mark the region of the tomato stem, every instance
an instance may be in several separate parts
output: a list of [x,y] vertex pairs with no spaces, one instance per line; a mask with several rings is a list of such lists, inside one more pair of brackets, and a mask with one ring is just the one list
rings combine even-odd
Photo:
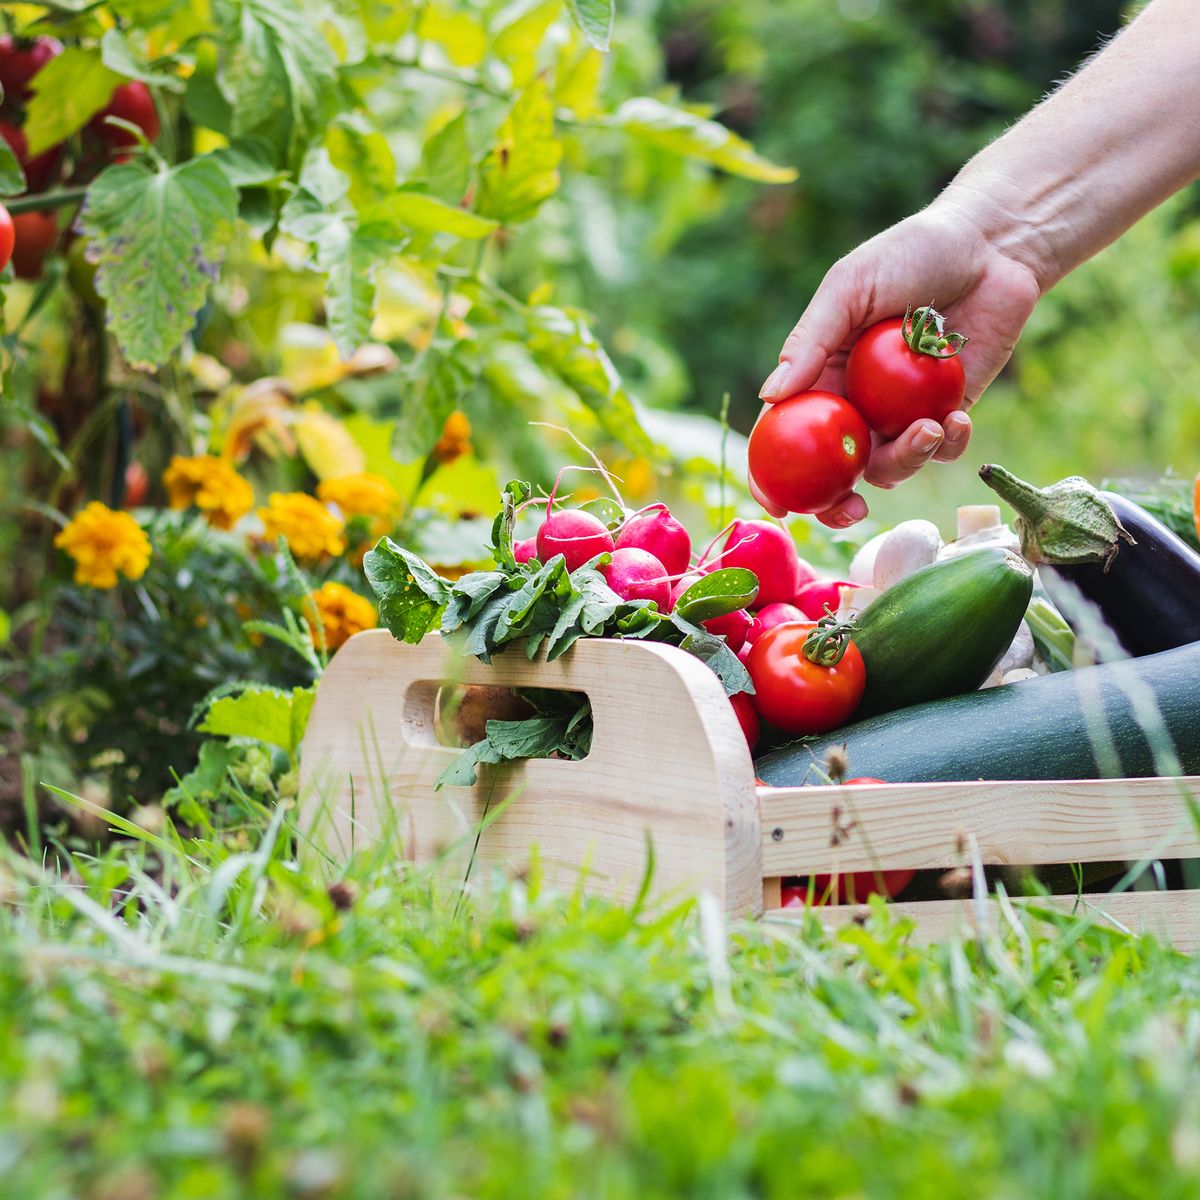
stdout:
[[826,615],[820,618],[806,639],[803,648],[803,655],[817,666],[834,667],[841,661],[850,642],[850,636],[855,627],[854,620],[840,621],[827,604],[825,608]]
[[913,309],[910,305],[906,310],[901,329],[903,339],[912,351],[940,359],[951,358],[958,354],[969,340],[966,336],[956,332],[945,333],[943,317],[931,304]]

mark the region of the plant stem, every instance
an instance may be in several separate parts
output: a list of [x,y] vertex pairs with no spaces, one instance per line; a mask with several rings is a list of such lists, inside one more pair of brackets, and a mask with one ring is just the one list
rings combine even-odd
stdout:
[[83,201],[87,194],[87,188],[79,187],[32,195],[26,195],[4,200],[3,204],[13,216],[24,212],[49,210],[72,205]]

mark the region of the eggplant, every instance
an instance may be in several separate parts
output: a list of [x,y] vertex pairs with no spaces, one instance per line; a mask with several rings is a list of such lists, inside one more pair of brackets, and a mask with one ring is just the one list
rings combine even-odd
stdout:
[[999,466],[981,467],[980,477],[1018,512],[1016,525],[1025,558],[1037,565],[1046,593],[1069,618],[1080,594],[1094,605],[1128,654],[1138,658],[1200,641],[1200,556],[1147,510],[1119,494],[1097,490],[1083,478],[1071,477],[1043,490],[1026,483]]

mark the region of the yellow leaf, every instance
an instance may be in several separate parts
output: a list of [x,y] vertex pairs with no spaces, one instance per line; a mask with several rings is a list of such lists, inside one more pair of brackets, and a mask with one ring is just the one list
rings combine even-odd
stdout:
[[562,146],[555,134],[553,104],[544,81],[539,79],[530,85],[519,97],[499,130],[495,146],[483,164],[477,211],[507,224],[516,224],[533,216],[542,203],[557,191],[559,180],[558,166],[562,156]]
[[293,428],[301,453],[310,469],[321,480],[363,472],[366,468],[365,453],[342,423],[326,411],[316,401],[310,401],[303,409]]
[[526,87],[537,70],[537,56],[547,30],[561,9],[560,0],[519,0],[516,4],[510,5],[500,19],[506,21],[496,34],[493,46],[494,55],[511,66],[513,88]]
[[598,51],[590,47],[571,61],[564,55],[559,64],[555,87],[555,98],[557,106],[571,112],[581,119],[587,119],[599,112],[601,107],[598,98],[598,93],[604,56]]
[[495,469],[482,463],[472,454],[465,454],[435,470],[421,490],[416,501],[417,505],[431,507],[453,517],[464,513],[489,513],[494,511],[501,484]]
[[476,19],[465,12],[454,10],[442,4],[432,3],[423,8],[418,29],[418,37],[441,46],[452,64],[461,67],[471,67],[479,65],[485,57],[487,46],[487,37],[485,29]]

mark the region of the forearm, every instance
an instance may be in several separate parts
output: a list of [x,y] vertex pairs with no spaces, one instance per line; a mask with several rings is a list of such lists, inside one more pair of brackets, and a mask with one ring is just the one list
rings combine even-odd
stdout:
[[994,247],[1032,269],[1043,292],[1122,233],[1140,217],[1200,175],[1200,4],[1195,0],[1155,0],[1104,51],[1003,136],[983,150],[965,166],[937,203],[969,209]]

